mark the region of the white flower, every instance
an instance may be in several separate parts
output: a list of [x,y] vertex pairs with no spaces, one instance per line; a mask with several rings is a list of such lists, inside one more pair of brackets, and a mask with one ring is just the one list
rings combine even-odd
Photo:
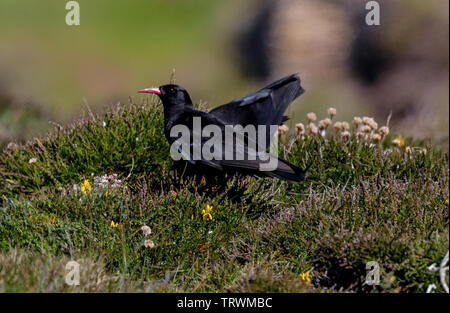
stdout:
[[151,228],[148,226],[145,225],[141,227],[142,233],[143,231],[144,236],[149,236],[147,235],[151,234]]
[[104,120],[102,123],[103,128],[104,127],[106,127],[106,122]]
[[144,245],[146,248],[150,248],[150,249],[155,247],[156,246],[152,240],[146,240],[144,241]]
[[33,164],[37,163],[37,159],[36,158],[32,158],[30,159],[29,160],[29,164]]

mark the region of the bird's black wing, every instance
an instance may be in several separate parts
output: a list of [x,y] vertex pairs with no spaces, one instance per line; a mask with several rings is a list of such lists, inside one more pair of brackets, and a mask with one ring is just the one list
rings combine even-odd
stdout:
[[304,93],[304,89],[301,87],[299,75],[293,74],[277,81],[252,94],[236,99],[228,103],[212,109],[209,114],[217,118],[227,125],[263,125],[267,126],[265,147],[268,147],[273,139],[274,131],[270,132],[270,125],[279,125],[287,119],[283,115],[289,104],[299,96]]
[[[304,179],[305,172],[285,160],[266,152],[264,146],[259,146],[253,139],[248,137],[245,133],[241,133],[241,136],[235,134],[234,140],[225,140],[225,134],[233,125],[225,125],[222,121],[207,113],[191,109],[186,109],[185,113],[174,123],[184,125],[191,129],[191,136],[193,132],[192,128],[194,117],[199,117],[201,120],[201,129],[208,125],[214,125],[220,128],[222,136],[222,141],[221,155],[220,159],[207,160],[203,158],[199,160],[195,160],[193,156],[195,149],[201,152],[206,141],[196,142],[190,135],[189,142],[190,151],[182,151],[180,145],[177,149],[182,154],[184,159],[190,162],[191,164],[204,165],[220,170],[246,171],[263,174],[267,176],[280,178],[293,182],[297,182]],[[234,151],[234,159],[229,160],[226,156],[226,151]],[[276,167],[267,170],[268,165],[276,163]],[[179,144],[184,144],[179,137],[177,140]],[[241,155],[243,159],[238,159],[237,155]]]

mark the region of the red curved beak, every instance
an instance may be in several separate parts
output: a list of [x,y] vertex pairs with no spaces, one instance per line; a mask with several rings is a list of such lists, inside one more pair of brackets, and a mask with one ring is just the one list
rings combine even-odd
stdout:
[[138,91],[138,93],[152,93],[156,94],[161,95],[161,91],[160,90],[158,87],[153,87],[149,88],[146,88]]

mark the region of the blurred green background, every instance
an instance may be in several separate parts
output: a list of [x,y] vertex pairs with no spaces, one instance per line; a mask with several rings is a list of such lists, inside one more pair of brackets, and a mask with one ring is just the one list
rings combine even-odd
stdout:
[[129,102],[129,97],[142,102],[145,96],[135,94],[138,89],[168,83],[174,68],[176,81],[189,90],[194,101],[205,101],[212,107],[249,93],[287,74],[299,71],[306,93],[290,107],[291,124],[305,120],[304,114],[313,110],[322,118],[329,106],[337,107],[339,119],[349,119],[356,115],[374,115],[382,125],[392,111],[392,124],[406,136],[428,137],[439,143],[448,142],[448,0],[421,1],[409,0],[381,1],[381,25],[374,27],[365,26],[365,1],[331,1],[321,0],[271,1],[151,0],[108,1],[104,0],[80,0],[80,26],[68,26],[65,22],[67,1],[47,0],[34,1],[18,0],[0,0],[0,146],[12,141],[22,142],[45,132],[52,126],[49,121],[61,124],[69,122],[87,109],[86,101],[95,112],[110,104]]

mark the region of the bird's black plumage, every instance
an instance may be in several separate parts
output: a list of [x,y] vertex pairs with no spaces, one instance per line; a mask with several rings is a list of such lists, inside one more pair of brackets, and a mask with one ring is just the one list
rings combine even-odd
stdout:
[[[283,115],[289,104],[302,94],[304,93],[304,89],[301,87],[300,80],[297,74],[292,74],[273,83],[256,92],[234,100],[228,103],[215,108],[208,113],[220,119],[225,123],[234,125],[239,124],[244,126],[250,124],[255,125],[279,125],[288,119]],[[266,147],[268,147],[273,137],[274,133],[269,133],[270,128],[268,126],[266,137]]]
[[[237,140],[229,142],[222,140],[221,158],[217,159],[193,158],[193,150],[198,149],[202,150],[205,141],[195,142],[192,137],[194,119],[201,122],[202,128],[209,125],[213,125],[221,130],[224,137],[228,128],[237,125],[245,126],[252,125],[256,127],[260,125],[280,125],[285,119],[284,113],[290,103],[304,92],[298,75],[294,74],[281,79],[252,94],[243,97],[218,107],[208,112],[196,110],[187,91],[181,86],[173,84],[164,85],[157,88],[149,88],[139,91],[159,94],[164,107],[164,133],[170,144],[180,139],[170,135],[172,128],[176,125],[183,125],[190,129],[191,137],[189,141],[190,151],[183,151],[179,150],[192,166],[203,169],[209,169],[222,172],[239,172],[254,175],[262,175],[279,178],[292,182],[299,182],[305,178],[305,172],[287,161],[269,153],[264,153],[265,161],[256,151],[266,151],[274,134],[267,126],[266,140],[260,143],[245,134],[241,138],[242,145],[237,145]],[[245,157],[241,160],[236,157],[232,159],[224,157],[226,151],[235,151],[237,157],[238,152]],[[276,161],[276,168],[269,171],[260,168],[269,161]],[[253,160],[250,155],[256,156]]]

